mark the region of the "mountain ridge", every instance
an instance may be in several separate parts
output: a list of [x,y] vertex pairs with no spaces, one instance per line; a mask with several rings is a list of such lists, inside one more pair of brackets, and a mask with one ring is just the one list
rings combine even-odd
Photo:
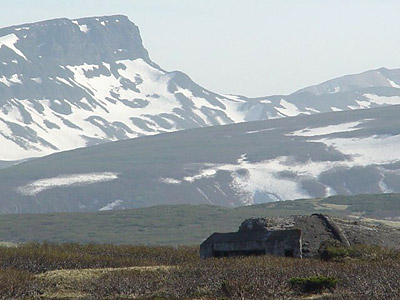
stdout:
[[[379,86],[384,87],[389,87],[400,88],[400,85],[395,81],[400,82],[400,69],[390,69],[383,67],[379,68],[370,70],[358,73],[350,74],[345,75],[328,80],[318,84],[303,88],[293,93],[296,94],[306,92],[310,92],[318,96],[319,95],[325,93],[333,93],[341,91],[348,91],[355,88],[367,88],[376,85],[377,82],[379,82]],[[341,83],[345,83],[348,85],[344,87],[337,86],[332,89],[332,85],[340,85]],[[349,84],[349,79],[353,83]]]
[[289,95],[279,95],[256,98],[220,95],[198,85],[187,75],[179,71],[167,72],[151,60],[148,51],[144,48],[138,27],[125,16],[92,17],[72,20],[65,18],[13,26],[0,29],[0,142],[3,146],[0,150],[0,161],[7,161],[43,156],[52,153],[101,143],[193,128],[228,124],[334,111],[374,107],[385,105],[400,104],[400,78],[396,69],[386,71],[394,84],[389,86],[381,81],[375,81],[377,86],[369,87],[361,85],[349,90],[315,95],[301,90]]

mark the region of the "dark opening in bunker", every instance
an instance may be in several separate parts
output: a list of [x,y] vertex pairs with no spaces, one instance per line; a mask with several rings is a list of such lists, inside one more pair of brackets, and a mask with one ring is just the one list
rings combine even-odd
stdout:
[[286,249],[285,252],[285,257],[294,257],[294,250],[292,249]]
[[217,257],[223,257],[242,256],[252,256],[265,255],[265,250],[263,249],[253,249],[251,250],[232,251],[214,251],[214,256]]

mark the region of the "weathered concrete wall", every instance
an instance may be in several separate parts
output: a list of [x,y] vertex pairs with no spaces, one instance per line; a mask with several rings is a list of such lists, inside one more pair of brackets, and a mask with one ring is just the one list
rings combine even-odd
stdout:
[[[289,256],[302,258],[302,251],[301,234],[297,239],[289,238],[284,240],[267,242],[265,245],[266,249],[266,254],[270,254],[278,256]],[[288,251],[292,251],[292,255],[288,255]]]
[[[235,233],[225,234],[214,234],[200,246],[200,254],[201,258],[225,256],[252,255],[270,254],[280,256],[285,256],[302,257],[302,253],[301,230],[275,231],[267,231],[258,231],[255,233],[251,231],[246,232],[245,234],[238,232],[235,237]],[[229,234],[229,240],[226,238]]]
[[205,244],[203,242],[200,247],[200,257],[201,259],[205,259],[208,258],[213,257],[213,244],[209,243]]

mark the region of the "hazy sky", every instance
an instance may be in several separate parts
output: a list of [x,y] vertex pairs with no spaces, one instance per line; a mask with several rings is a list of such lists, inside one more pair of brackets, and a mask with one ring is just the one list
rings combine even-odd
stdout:
[[87,16],[121,14],[127,15],[140,28],[145,46],[149,51],[151,58],[166,70],[182,70],[199,84],[216,92],[240,94],[248,96],[262,96],[274,94],[290,93],[300,88],[350,73],[356,73],[380,67],[400,68],[400,0],[177,0],[1,0],[0,27],[60,17],[74,18]]

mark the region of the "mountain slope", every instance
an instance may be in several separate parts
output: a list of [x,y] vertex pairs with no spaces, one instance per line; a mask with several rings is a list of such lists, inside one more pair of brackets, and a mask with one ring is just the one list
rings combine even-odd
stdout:
[[330,113],[195,129],[104,144],[56,154],[26,162],[19,165],[0,170],[0,211],[5,213],[20,212],[89,211],[141,207],[163,204],[208,204],[228,206],[236,206],[280,200],[321,197],[338,194],[347,195],[358,194],[400,192],[400,128],[398,122],[400,106],[378,108]]
[[182,72],[167,72],[152,61],[142,43],[138,28],[123,15],[75,20],[60,19],[0,29],[0,145],[0,160],[18,160],[110,141],[193,128],[316,113],[396,104],[400,104],[400,71],[383,69],[342,77],[317,86],[303,89],[291,95],[266,97],[251,99],[239,96],[222,96],[200,87]]

